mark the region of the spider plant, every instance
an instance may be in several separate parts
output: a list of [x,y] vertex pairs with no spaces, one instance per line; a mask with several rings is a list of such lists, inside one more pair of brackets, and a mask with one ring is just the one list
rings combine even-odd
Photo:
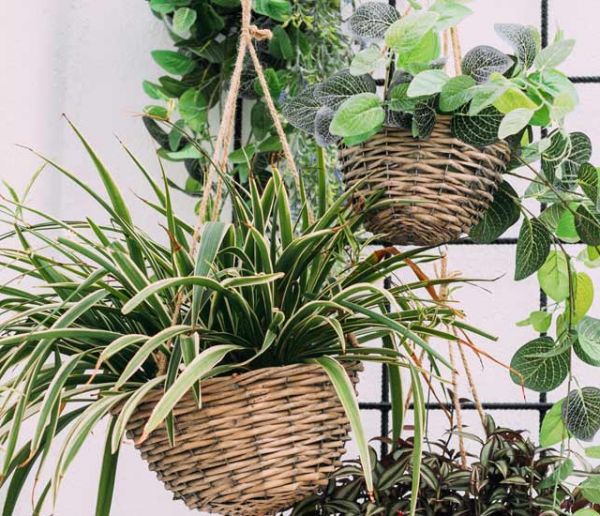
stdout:
[[[29,205],[11,188],[0,209],[10,229],[0,237],[0,259],[3,267],[14,272],[14,278],[0,286],[0,377],[3,392],[0,401],[1,483],[8,486],[3,514],[12,514],[28,477],[37,483],[33,513],[38,514],[46,500],[56,500],[61,481],[89,434],[103,420],[109,420],[96,509],[98,515],[109,514],[118,454],[129,418],[148,391],[161,388],[165,392],[145,426],[144,437],[164,423],[173,443],[175,439],[172,409],[186,392],[193,391],[201,408],[201,379],[259,368],[307,362],[319,363],[328,373],[347,412],[366,468],[366,486],[372,485],[368,448],[358,413],[358,404],[342,363],[369,360],[388,364],[396,392],[401,390],[400,368],[410,369],[417,415],[423,413],[422,380],[431,381],[417,356],[428,356],[436,376],[447,363],[426,341],[430,335],[456,340],[455,332],[439,330],[437,326],[470,330],[456,310],[419,297],[434,284],[456,280],[427,280],[422,277],[383,289],[379,281],[400,269],[437,259],[436,254],[418,248],[401,253],[392,248],[369,253],[355,237],[365,212],[353,212],[346,193],[329,205],[323,205],[312,222],[304,208],[296,221],[291,217],[286,189],[276,169],[261,194],[251,180],[248,192],[223,176],[232,201],[235,223],[207,222],[196,245],[190,242],[193,228],[175,214],[166,178],[157,183],[129,150],[125,149],[154,192],[155,199],[143,203],[168,235],[157,240],[138,227],[111,174],[79,132],[75,130],[106,188],[105,198],[76,175],[47,158],[45,163],[79,186],[105,213],[105,220],[60,220]],[[395,435],[402,426],[402,397],[393,393]],[[415,461],[421,455],[416,444]]]

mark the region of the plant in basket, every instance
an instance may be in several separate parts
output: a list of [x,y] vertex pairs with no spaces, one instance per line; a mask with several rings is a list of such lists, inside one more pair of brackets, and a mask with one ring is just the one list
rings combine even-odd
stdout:
[[[452,447],[449,438],[429,443],[423,454],[421,472],[423,480],[417,492],[417,514],[443,516],[501,515],[526,516],[553,516],[575,514],[581,516],[597,514],[594,503],[587,499],[580,488],[563,479],[557,483],[556,478],[564,459],[556,450],[538,447],[520,431],[496,426],[492,418],[487,416],[484,438],[471,434],[466,434],[475,444],[477,451],[470,455],[470,464],[466,467],[461,466],[459,452]],[[311,495],[294,507],[292,516],[357,515],[408,515],[409,502],[414,495],[411,487],[413,438],[397,441],[393,450],[378,460],[373,459],[373,471],[375,486],[374,496],[369,496],[360,464],[354,461],[348,462],[333,475],[327,487],[317,494]],[[371,448],[371,455],[376,458],[376,452]]]
[[455,340],[471,329],[455,309],[422,300],[422,290],[458,280],[417,280],[394,284],[388,291],[377,285],[382,278],[402,269],[419,270],[418,263],[438,259],[423,249],[401,253],[391,248],[368,254],[354,236],[364,217],[347,203],[352,189],[311,218],[305,208],[297,221],[291,218],[287,192],[276,169],[261,195],[251,179],[247,193],[226,176],[221,177],[233,203],[235,222],[203,222],[195,229],[175,214],[167,182],[158,185],[132,155],[156,197],[144,202],[169,238],[155,240],[137,225],[112,176],[85,140],[79,135],[106,189],[107,199],[74,174],[49,160],[45,161],[81,188],[106,214],[103,219],[60,220],[30,206],[12,189],[0,208],[13,229],[2,235],[1,264],[16,275],[0,287],[3,316],[0,326],[0,375],[3,386],[0,438],[3,448],[1,479],[10,494],[4,502],[4,514],[12,514],[28,477],[41,480],[34,497],[37,515],[47,499],[56,499],[63,477],[85,441],[101,421],[109,420],[97,504],[97,514],[109,514],[118,452],[126,432],[170,491],[189,506],[230,514],[267,514],[289,506],[324,483],[339,464],[350,423],[365,465],[368,490],[373,485],[368,451],[352,386],[361,361],[388,363],[392,378],[399,382],[399,367],[410,370],[415,407],[423,412],[422,378],[432,381],[418,356],[424,355],[438,373],[448,363],[426,342],[429,335]]
[[[495,30],[511,48],[510,54],[486,45],[475,47],[462,57],[456,24],[472,12],[464,0],[437,0],[426,10],[413,1],[413,10],[403,15],[387,3],[369,2],[358,7],[347,23],[351,32],[366,47],[356,54],[349,69],[343,70],[289,100],[283,111],[290,123],[314,135],[321,145],[338,144],[346,186],[361,183],[355,199],[377,194],[379,200],[368,220],[367,229],[396,244],[440,244],[457,238],[467,231],[476,239],[489,240],[486,228],[478,224],[490,207],[495,194],[503,199],[518,196],[501,175],[545,155],[548,166],[546,170],[551,180],[565,178],[555,173],[555,165],[576,166],[588,159],[589,139],[580,133],[567,134],[563,128],[564,117],[575,108],[578,98],[574,87],[566,76],[556,69],[569,54],[575,43],[558,32],[552,45],[542,50],[537,29],[516,24],[496,24]],[[450,75],[446,61],[452,47],[455,76]],[[535,140],[533,130],[542,127],[550,136]],[[376,77],[383,77],[380,92]],[[507,216],[516,222],[514,209]]]

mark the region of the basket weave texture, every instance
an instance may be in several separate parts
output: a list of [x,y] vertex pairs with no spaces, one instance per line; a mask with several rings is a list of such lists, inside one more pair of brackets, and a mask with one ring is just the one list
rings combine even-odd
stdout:
[[480,149],[470,145],[454,137],[451,130],[451,116],[440,116],[429,139],[417,139],[406,129],[387,127],[367,141],[358,146],[342,148],[339,152],[346,188],[360,183],[353,198],[355,204],[362,206],[369,197],[378,194],[377,200],[367,216],[366,229],[380,236],[389,243],[400,245],[437,245],[455,240],[479,222],[492,201],[510,157],[510,149],[507,143],[502,141]]
[[[343,408],[327,375],[320,366],[299,364],[284,367],[266,368],[232,376],[209,379],[202,382],[202,409],[198,408],[190,392],[174,408],[176,437],[175,446],[170,447],[164,425],[155,430],[139,447],[143,457],[167,489],[190,508],[226,515],[268,515],[287,508],[327,483],[328,476],[339,467],[349,431],[349,425]],[[140,437],[143,427],[163,391],[157,391],[150,394],[140,405],[128,423],[128,437],[136,439]],[[358,365],[350,368],[349,373],[353,383],[357,382]]]

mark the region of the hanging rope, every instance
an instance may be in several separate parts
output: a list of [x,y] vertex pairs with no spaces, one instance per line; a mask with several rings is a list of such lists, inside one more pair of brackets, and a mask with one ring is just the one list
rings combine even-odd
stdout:
[[208,167],[208,172],[199,208],[197,221],[192,238],[192,255],[194,255],[202,226],[206,219],[207,215],[208,202],[212,193],[212,187],[216,177],[217,185],[217,193],[212,213],[209,219],[214,220],[218,219],[221,201],[222,180],[218,174],[218,170],[225,170],[230,146],[233,138],[235,117],[241,85],[241,80],[246,52],[250,55],[270,115],[273,120],[276,131],[282,146],[283,153],[297,189],[300,190],[299,174],[288,142],[264,74],[264,70],[254,46],[254,41],[262,41],[272,39],[272,32],[267,29],[260,29],[251,23],[251,0],[241,0],[242,20],[238,52],[228,94],[224,106],[221,125],[217,137],[213,155]]
[[[262,41],[272,39],[272,32],[267,29],[261,29],[251,23],[251,12],[252,4],[251,0],[241,0],[242,20],[239,42],[238,52],[230,82],[230,86],[224,105],[221,122],[215,143],[213,155],[209,164],[202,197],[199,204],[198,215],[192,236],[190,254],[194,260],[203,225],[206,220],[218,220],[220,213],[222,197],[222,179],[219,173],[227,168],[228,156],[234,134],[234,127],[245,57],[249,54],[265,99],[268,110],[277,132],[288,168],[292,175],[296,187],[300,192],[300,179],[294,158],[273,100],[264,74],[264,70],[254,46],[254,41]],[[177,324],[185,298],[185,292],[181,289],[177,294],[171,324]],[[154,357],[160,374],[165,374],[168,366],[167,356],[161,352]],[[208,214],[208,204],[216,181],[216,192],[212,212]],[[167,347],[171,347],[171,341]]]

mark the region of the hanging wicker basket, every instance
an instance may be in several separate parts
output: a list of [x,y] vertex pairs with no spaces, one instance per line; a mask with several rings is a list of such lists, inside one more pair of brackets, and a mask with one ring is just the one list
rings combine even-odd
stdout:
[[453,136],[451,130],[451,116],[440,116],[429,139],[417,139],[406,129],[387,127],[359,146],[342,148],[339,153],[346,187],[360,183],[353,198],[356,205],[362,205],[366,199],[375,194],[379,194],[378,200],[367,216],[366,229],[378,235],[390,243],[400,245],[436,245],[455,240],[479,222],[492,201],[510,157],[509,145],[502,141],[480,149],[467,144]]
[[[292,365],[283,367],[261,369],[233,376],[214,378],[202,382],[202,409],[198,408],[190,392],[179,402],[174,411],[176,436],[175,446],[170,447],[164,425],[156,430],[139,446],[142,456],[175,498],[183,500],[189,508],[227,515],[269,515],[287,508],[327,484],[328,476],[339,467],[349,431],[349,425],[343,408],[326,373],[317,365]],[[128,436],[136,440],[163,391],[155,391],[142,402],[128,424]],[[348,368],[351,379],[356,385],[359,365]]]

